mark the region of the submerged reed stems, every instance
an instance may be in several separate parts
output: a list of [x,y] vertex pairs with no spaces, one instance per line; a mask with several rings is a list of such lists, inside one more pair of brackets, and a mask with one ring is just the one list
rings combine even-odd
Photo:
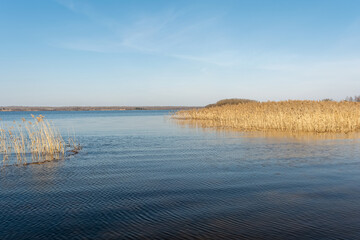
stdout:
[[278,102],[251,102],[232,105],[217,106],[208,108],[181,111],[174,113],[173,118],[178,119],[196,121],[201,122],[201,126],[209,127],[232,128],[247,131],[272,131],[297,132],[334,133],[346,133],[360,131],[360,103],[343,101],[342,102],[326,101],[282,101]]
[[70,138],[68,143],[65,142],[58,129],[41,115],[37,116],[32,115],[32,121],[28,121],[23,117],[21,123],[14,122],[12,126],[8,127],[1,124],[0,127],[0,156],[3,162],[3,165],[7,165],[9,161],[14,160],[16,164],[20,165],[32,163],[36,163],[64,158],[67,147],[73,147],[77,152],[80,148],[80,146],[75,144],[75,139]]

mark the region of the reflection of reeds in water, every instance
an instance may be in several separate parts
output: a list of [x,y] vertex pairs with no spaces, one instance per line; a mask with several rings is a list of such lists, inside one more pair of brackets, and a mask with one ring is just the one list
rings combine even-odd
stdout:
[[296,132],[331,133],[346,133],[360,131],[360,103],[352,102],[301,101],[283,101],[281,102],[252,102],[235,105],[227,105],[223,106],[199,109],[180,111],[174,114],[173,118],[178,119],[199,121],[199,125],[203,127],[214,127],[238,129],[244,131],[273,131]]
[[59,131],[48,121],[44,119],[44,116],[40,115],[36,117],[32,114],[33,121],[27,121],[23,118],[21,123],[19,124],[14,121],[13,126],[8,127],[0,126],[0,155],[2,155],[3,165],[6,165],[13,155],[16,160],[16,164],[21,165],[30,163],[29,159],[31,159],[31,163],[37,163],[45,161],[49,161],[63,158],[65,155],[66,148],[70,143],[75,149],[79,149],[74,140],[66,144]]
[[203,132],[207,132],[220,134],[226,136],[246,138],[248,139],[255,138],[265,138],[274,140],[277,139],[280,141],[288,140],[295,141],[306,141],[338,139],[360,139],[360,132],[353,132],[345,134],[343,133],[335,133],[329,132],[325,133],[307,132],[295,132],[270,130],[264,131],[245,131],[240,129],[232,128],[218,127],[214,127],[214,123],[211,122],[211,120],[202,120],[180,119],[172,119],[174,123],[178,125],[183,128],[189,128],[199,130]]

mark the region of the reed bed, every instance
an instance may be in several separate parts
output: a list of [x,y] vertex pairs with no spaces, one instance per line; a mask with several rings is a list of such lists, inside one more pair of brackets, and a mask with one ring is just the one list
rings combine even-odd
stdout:
[[79,150],[79,146],[76,144],[75,140],[70,138],[68,143],[65,142],[58,129],[41,115],[37,116],[32,115],[32,121],[27,121],[24,117],[19,124],[15,120],[11,126],[7,126],[3,124],[0,125],[0,155],[4,166],[13,164],[20,165],[49,161],[64,158],[67,147],[73,147],[73,151]]
[[172,117],[176,119],[201,122],[199,125],[206,127],[232,128],[247,131],[272,131],[295,132],[332,133],[343,133],[356,132],[360,130],[360,103],[345,101],[340,102],[328,101],[300,101],[290,100],[286,101],[275,102],[271,101],[267,102],[250,102],[234,105],[214,106],[216,107],[198,109],[181,111],[175,113]]

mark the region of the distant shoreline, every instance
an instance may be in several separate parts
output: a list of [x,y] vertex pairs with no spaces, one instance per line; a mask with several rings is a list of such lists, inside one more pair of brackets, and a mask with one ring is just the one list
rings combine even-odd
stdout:
[[80,106],[58,107],[40,107],[20,106],[6,106],[4,107],[0,107],[0,112],[26,111],[30,112],[31,111],[114,111],[137,110],[185,110],[197,108],[201,108],[199,107],[193,106],[195,107],[179,106],[125,106],[116,106],[102,107],[84,106]]

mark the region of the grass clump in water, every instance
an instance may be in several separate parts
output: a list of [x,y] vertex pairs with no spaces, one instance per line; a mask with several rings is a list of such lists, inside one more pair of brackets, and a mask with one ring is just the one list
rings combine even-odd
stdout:
[[22,121],[19,125],[15,120],[12,126],[8,127],[1,124],[0,129],[0,157],[2,157],[3,165],[12,165],[10,164],[24,165],[32,163],[38,163],[60,159],[64,158],[68,147],[73,148],[72,151],[77,153],[81,147],[75,143],[75,139],[69,139],[68,143],[65,142],[58,129],[54,126],[41,115],[37,116],[32,115],[32,121],[28,121],[22,117]]
[[360,103],[344,101],[340,102],[330,101],[302,101],[288,100],[290,101],[271,102],[250,102],[231,105],[230,104],[208,108],[181,111],[177,112],[172,117],[176,119],[201,120],[202,126],[211,127],[232,128],[247,131],[275,131],[328,133],[346,133],[360,131]]

